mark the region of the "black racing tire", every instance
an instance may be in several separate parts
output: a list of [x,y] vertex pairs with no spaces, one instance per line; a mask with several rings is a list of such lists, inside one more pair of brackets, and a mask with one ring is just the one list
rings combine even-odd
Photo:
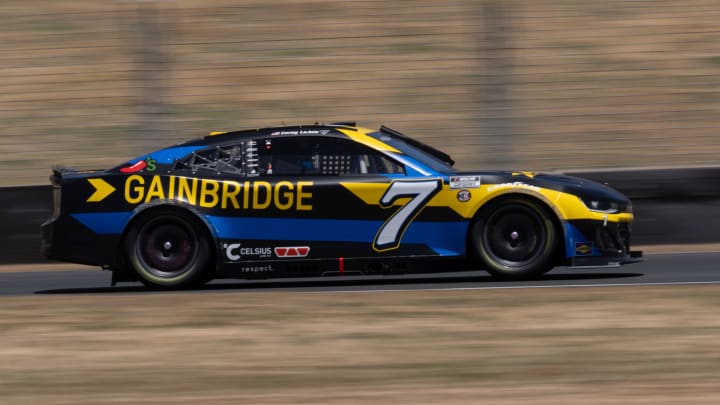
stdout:
[[551,212],[542,204],[528,198],[510,197],[493,202],[483,209],[472,227],[470,236],[471,252],[479,263],[490,273],[498,279],[530,279],[538,277],[553,268],[560,237]]
[[185,210],[157,208],[142,214],[131,226],[125,238],[124,249],[127,262],[146,286],[155,289],[179,289],[195,287],[211,280],[211,246],[209,236],[200,220]]

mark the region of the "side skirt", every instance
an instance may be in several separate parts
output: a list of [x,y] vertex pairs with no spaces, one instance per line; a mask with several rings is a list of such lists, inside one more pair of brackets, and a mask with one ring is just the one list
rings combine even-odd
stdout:
[[218,268],[215,278],[258,279],[277,278],[320,277],[370,275],[390,275],[407,274],[436,273],[474,270],[463,257],[437,257],[415,256],[399,258],[391,260],[385,259],[381,260],[375,259],[351,258],[321,259],[294,261],[281,260],[268,261],[223,262]]

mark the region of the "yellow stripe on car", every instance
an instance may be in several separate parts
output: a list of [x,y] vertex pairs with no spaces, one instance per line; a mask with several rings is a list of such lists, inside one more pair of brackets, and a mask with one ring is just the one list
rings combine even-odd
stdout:
[[[459,189],[452,189],[445,183],[442,188],[426,205],[432,207],[448,207],[454,211],[463,218],[472,218],[479,209],[489,201],[500,196],[514,194],[522,194],[537,198],[546,203],[556,214],[562,220],[586,219],[613,222],[629,222],[633,220],[633,213],[624,213],[610,214],[591,211],[577,196],[554,190],[537,187],[522,183],[503,183],[499,184],[484,184],[479,188],[471,188],[466,190],[470,192],[470,199],[461,202],[458,197]],[[380,205],[380,201],[389,186],[387,182],[340,182],[342,186],[368,205]],[[399,199],[391,205],[403,205],[407,201]]]
[[341,132],[356,142],[363,144],[377,150],[398,153],[402,152],[391,146],[366,134],[373,131],[366,128],[357,127],[356,129],[342,128],[337,128],[337,130]]

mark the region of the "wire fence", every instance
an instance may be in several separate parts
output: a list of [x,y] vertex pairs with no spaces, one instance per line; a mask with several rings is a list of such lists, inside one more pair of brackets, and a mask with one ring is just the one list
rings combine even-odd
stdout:
[[717,165],[720,142],[716,141],[720,98],[720,7],[712,0],[663,1],[501,0],[409,0],[390,2],[377,0],[173,1],[2,0],[0,11],[4,21],[0,36],[0,186],[46,183],[52,164],[94,169],[113,166],[148,150],[194,138],[215,130],[244,129],[271,125],[355,120],[365,127],[391,126],[453,154],[459,168],[507,168],[546,170],[631,166]]

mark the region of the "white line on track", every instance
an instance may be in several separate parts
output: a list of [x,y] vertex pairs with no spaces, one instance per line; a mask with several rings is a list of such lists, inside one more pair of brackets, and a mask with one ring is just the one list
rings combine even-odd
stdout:
[[670,286],[693,285],[705,285],[720,284],[720,280],[715,281],[683,282],[665,282],[643,283],[615,283],[593,284],[578,284],[556,285],[529,285],[507,286],[468,287],[454,287],[407,289],[377,289],[355,290],[339,290],[317,291],[308,291],[303,293],[317,294],[320,293],[354,293],[395,292],[413,292],[446,291],[494,290],[515,289],[557,288],[578,288],[601,287],[629,287],[652,286]]

